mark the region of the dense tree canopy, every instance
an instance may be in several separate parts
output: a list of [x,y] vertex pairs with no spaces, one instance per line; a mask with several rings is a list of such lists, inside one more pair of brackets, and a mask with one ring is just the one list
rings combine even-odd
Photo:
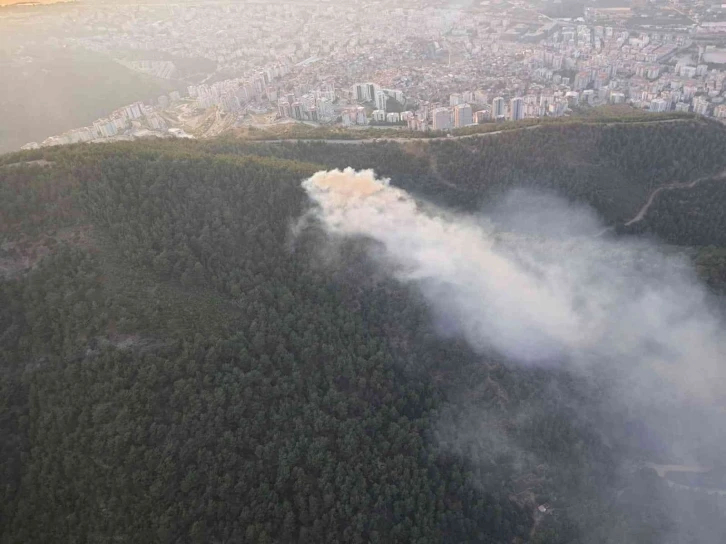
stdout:
[[[543,186],[592,205],[612,224],[634,214],[652,189],[671,180],[687,181],[723,169],[725,130],[709,123],[687,121],[653,126],[555,126],[522,134],[449,142],[332,146],[328,144],[252,144],[229,140],[206,142],[149,142],[47,149],[0,158],[0,536],[2,542],[620,542],[685,542],[694,519],[714,520],[713,499],[702,497],[704,508],[669,519],[673,505],[652,499],[666,494],[666,483],[646,470],[622,476],[619,459],[627,453],[591,431],[580,409],[598,395],[589,385],[551,371],[523,369],[477,356],[461,342],[436,336],[426,306],[417,293],[380,275],[358,239],[322,254],[315,228],[293,235],[295,223],[309,206],[299,182],[321,167],[371,167],[421,196],[455,207],[478,206],[513,186]],[[669,238],[676,211],[659,212],[643,226],[675,243],[713,245],[695,261],[713,286],[725,280],[721,228],[723,194],[714,181],[681,205],[694,217],[693,230],[677,230],[683,238]],[[535,509],[544,502],[553,509],[544,516]]]

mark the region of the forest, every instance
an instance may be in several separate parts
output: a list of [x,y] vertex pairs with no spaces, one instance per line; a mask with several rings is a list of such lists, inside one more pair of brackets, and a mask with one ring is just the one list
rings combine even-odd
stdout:
[[[515,186],[550,191],[595,209],[614,236],[650,236],[685,254],[716,295],[726,286],[725,193],[717,177],[726,167],[726,128],[713,122],[688,118],[660,124],[557,124],[530,131],[449,141],[338,145],[321,142],[256,143],[229,138],[207,141],[150,141],[48,148],[0,156],[0,543],[85,542],[332,542],[639,543],[725,542],[726,518],[717,497],[691,489],[672,490],[627,442],[607,441],[592,429],[599,392],[592,384],[556,370],[519,367],[495,355],[483,358],[460,340],[435,334],[429,309],[419,292],[380,273],[362,240],[348,240],[331,255],[321,251],[321,232],[313,228],[294,234],[296,222],[311,207],[300,182],[320,169],[336,167],[372,168],[418,197],[455,211],[482,209]],[[661,192],[644,220],[624,228],[658,186],[707,178],[691,190]]]

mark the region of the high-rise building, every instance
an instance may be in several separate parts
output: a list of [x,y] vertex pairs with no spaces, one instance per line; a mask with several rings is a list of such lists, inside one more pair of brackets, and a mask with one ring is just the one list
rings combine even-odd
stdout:
[[703,97],[696,97],[693,101],[693,109],[694,113],[701,115],[707,115],[709,108],[709,102]]
[[278,103],[278,113],[280,117],[291,117],[291,108],[290,104],[286,98],[281,98]]
[[98,137],[106,138],[114,136],[119,132],[113,122],[108,119],[100,119],[95,121],[93,125],[97,136]]
[[157,114],[153,114],[147,118],[147,120],[149,127],[155,130],[162,130],[166,128],[166,124],[164,120]]
[[464,127],[473,124],[473,114],[471,106],[468,104],[460,104],[454,107],[454,127],[459,128]]
[[237,111],[241,109],[241,105],[238,98],[233,92],[229,92],[225,91],[220,99],[220,106],[223,111],[228,112],[232,112]]
[[685,65],[687,66],[682,66],[680,71],[680,75],[687,78],[693,78],[696,76],[697,72],[697,67],[691,66]]
[[505,115],[505,102],[503,97],[495,97],[492,102],[492,118],[495,119],[503,118]]
[[372,97],[368,94],[369,92],[367,84],[360,83],[353,86],[353,93],[356,100],[360,102],[365,102],[370,101]]
[[127,115],[130,119],[139,119],[142,115],[142,104],[139,102],[137,102],[132,104],[125,107],[124,110],[126,111]]
[[326,97],[322,97],[317,100],[316,106],[318,111],[319,117],[321,121],[329,121],[333,118],[334,112],[332,101]]
[[298,120],[302,120],[304,117],[304,109],[302,103],[296,101],[291,105],[292,113],[292,117]]
[[575,91],[568,91],[565,95],[566,101],[569,107],[575,107],[579,105],[580,100],[580,96],[579,92]]
[[463,101],[462,95],[459,93],[455,93],[450,95],[450,107],[454,107],[462,103]]
[[329,82],[322,84],[321,91],[322,97],[326,98],[331,101],[334,101],[336,96],[334,83]]
[[426,121],[429,119],[430,113],[431,111],[429,102],[425,102],[421,103],[419,110],[417,114],[417,115],[421,120]]
[[378,110],[386,111],[386,105],[388,98],[385,92],[381,91],[377,91],[375,95],[375,103]]
[[374,100],[376,95],[376,94],[380,89],[378,85],[374,83],[368,83],[366,84],[368,101]]
[[451,128],[451,111],[447,108],[437,108],[432,112],[433,124],[433,130],[446,130]]
[[263,76],[259,75],[261,76],[256,77],[253,84],[254,85],[254,89],[257,94],[262,94],[266,86],[266,81],[265,81]]
[[579,71],[575,76],[574,84],[573,85],[575,90],[584,90],[590,82],[590,73],[586,71]]
[[669,102],[661,98],[651,100],[650,107],[650,112],[663,112],[667,111],[669,106]]
[[510,120],[515,121],[520,120],[524,118],[524,100],[521,98],[513,98],[510,102]]
[[357,112],[354,110],[346,110],[341,113],[341,120],[343,125],[347,127],[348,126],[355,124]]
[[692,85],[687,85],[683,87],[683,100],[687,101],[693,98],[698,89],[696,86]]
[[593,86],[596,90],[601,88],[608,84],[609,77],[609,73],[602,71],[604,72],[600,72],[595,76]]
[[128,120],[123,116],[113,116],[111,119],[117,129],[120,130],[127,128],[128,124]]
[[376,99],[376,93],[381,89],[374,83],[356,83],[353,87],[353,98],[359,102],[369,102]]
[[396,100],[398,102],[402,104],[404,103],[404,95],[402,91],[395,89],[384,89],[383,91],[387,96],[392,98]]
[[251,87],[246,86],[242,85],[237,88],[234,92],[240,102],[241,103],[245,103],[249,102],[254,95]]

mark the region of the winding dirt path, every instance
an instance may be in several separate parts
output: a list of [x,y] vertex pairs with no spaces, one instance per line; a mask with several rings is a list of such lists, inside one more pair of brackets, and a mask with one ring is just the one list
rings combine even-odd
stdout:
[[726,170],[725,170],[715,175],[705,176],[688,183],[673,183],[662,186],[652,191],[647,201],[634,217],[624,224],[624,226],[629,226],[643,220],[654,202],[657,195],[664,191],[683,189],[689,190],[694,188],[700,183],[704,181],[714,180],[721,180],[726,179]]

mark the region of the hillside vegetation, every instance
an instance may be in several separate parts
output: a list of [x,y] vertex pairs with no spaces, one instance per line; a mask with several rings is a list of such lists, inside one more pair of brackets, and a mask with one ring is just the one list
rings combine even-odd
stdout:
[[[299,182],[323,167],[373,168],[420,197],[460,210],[480,207],[515,186],[542,187],[590,204],[613,226],[635,214],[658,184],[709,176],[726,167],[724,127],[691,120],[646,126],[561,125],[518,133],[447,142],[338,146],[322,143],[255,144],[228,139],[205,142],[161,141],[56,148],[0,156],[0,542],[437,542],[628,543],[701,542],[690,528],[707,525],[714,543],[726,536],[714,498],[699,494],[700,509],[674,509],[679,500],[655,474],[645,470],[624,476],[617,468],[624,457],[637,454],[622,444],[606,443],[588,427],[582,407],[595,405],[598,393],[591,385],[551,371],[525,369],[477,356],[460,341],[436,337],[426,305],[418,294],[378,273],[361,240],[346,242],[333,253],[322,253],[315,228],[293,236],[294,225],[310,206]],[[724,245],[710,224],[721,220],[715,188],[683,205],[700,218],[689,238],[673,242]],[[701,272],[719,286],[724,258],[699,256]],[[648,221],[642,227],[668,239],[668,219]],[[552,508],[545,516],[535,508],[544,502]],[[479,428],[481,439],[451,439],[470,435]],[[471,420],[485,409],[488,421]]]

